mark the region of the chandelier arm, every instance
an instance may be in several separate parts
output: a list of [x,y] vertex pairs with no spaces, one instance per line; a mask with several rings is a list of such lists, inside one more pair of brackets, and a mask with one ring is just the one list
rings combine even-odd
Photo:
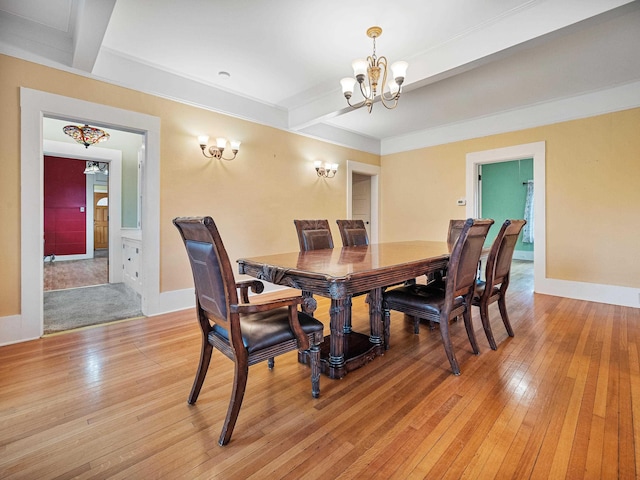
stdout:
[[[385,100],[384,96],[381,96],[382,103],[384,107],[388,109],[393,109],[397,107],[398,101],[399,96],[394,97],[394,99],[393,104],[388,104]],[[387,100],[390,101],[392,100]]]
[[387,82],[388,66],[386,57],[382,56],[384,57],[380,57],[380,61],[384,66],[383,84],[382,88],[380,92],[380,98],[383,105],[388,109],[392,109],[396,108],[400,94],[400,85],[398,92],[390,97],[385,96],[384,87],[386,86]]
[[354,104],[351,103],[349,98],[346,99],[349,106],[356,109],[360,108],[365,105],[366,101],[366,99],[359,102],[360,103]]

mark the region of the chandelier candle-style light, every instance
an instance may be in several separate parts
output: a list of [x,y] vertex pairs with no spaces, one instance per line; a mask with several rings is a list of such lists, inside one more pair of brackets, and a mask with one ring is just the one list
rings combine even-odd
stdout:
[[[355,78],[348,77],[341,80],[342,91],[349,105],[354,108],[359,108],[366,105],[370,114],[375,99],[378,94],[378,86],[382,80],[379,95],[383,105],[388,109],[396,108],[408,66],[408,62],[400,61],[393,63],[390,67],[393,78],[387,85],[388,67],[386,56],[376,57],[376,38],[382,34],[382,29],[376,25],[367,29],[367,36],[373,39],[373,54],[365,59],[355,60],[352,64]],[[353,94],[356,81],[359,83],[360,91],[363,97],[362,101],[353,105],[350,100]]]
[[108,163],[104,162],[99,162],[89,161],[86,163],[86,167],[83,173],[87,175],[93,175],[101,173],[108,176],[109,172],[108,171]]
[[83,144],[87,148],[91,145],[108,140],[111,136],[103,130],[85,124],[84,126],[68,125],[63,128],[64,133],[70,136],[79,143]]
[[[198,141],[203,154],[207,158],[213,158],[227,160],[229,161],[234,159],[239,151],[240,141],[231,141],[229,142],[233,156],[229,158],[223,157],[223,153],[227,145],[227,139],[220,137],[216,139],[216,146],[207,146],[210,137],[203,135],[198,137]],[[208,150],[209,155],[206,154]]]

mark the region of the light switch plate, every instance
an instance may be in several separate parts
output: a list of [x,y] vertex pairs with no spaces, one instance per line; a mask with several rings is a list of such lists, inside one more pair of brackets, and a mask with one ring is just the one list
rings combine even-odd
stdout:
[[466,199],[462,198],[457,200],[457,205],[460,206],[465,206],[466,204]]

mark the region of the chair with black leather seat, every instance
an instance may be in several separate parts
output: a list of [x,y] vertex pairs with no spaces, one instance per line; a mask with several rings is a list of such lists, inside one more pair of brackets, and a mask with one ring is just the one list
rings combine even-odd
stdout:
[[467,219],[450,256],[444,288],[440,288],[421,284],[407,285],[387,291],[383,294],[385,348],[388,348],[390,333],[390,311],[395,310],[410,315],[418,322],[423,319],[438,323],[445,351],[454,374],[459,375],[460,369],[453,349],[449,331],[449,322],[461,314],[464,318],[465,328],[474,353],[479,353],[471,319],[471,305],[476,279],[477,266],[485,239],[493,220],[487,219]]
[[452,219],[449,221],[449,225],[447,237],[447,242],[450,252],[452,251],[458,238],[459,238],[461,232],[464,227],[466,220],[462,219]]
[[[252,280],[236,283],[230,262],[216,226],[211,217],[182,217],[173,220],[183,239],[191,265],[195,287],[197,315],[202,334],[202,347],[199,365],[188,401],[189,405],[196,402],[208,370],[213,349],[216,348],[235,362],[234,382],[227,414],[219,440],[221,446],[229,442],[239,413],[246,387],[249,366],[268,359],[271,369],[274,357],[290,351],[305,350],[309,353],[311,369],[312,396],[319,397],[320,355],[319,345],[323,340],[323,324],[309,315],[298,311],[298,306],[305,300],[301,297],[284,298],[261,303],[248,303],[248,290],[261,293],[263,286],[259,280]],[[236,289],[240,290],[241,303],[239,301]]]
[[[342,242],[344,247],[359,246],[365,246],[369,245],[369,241],[367,231],[363,220],[336,220],[340,233]],[[352,318],[351,314],[352,310],[352,302],[350,298],[345,306],[347,310],[347,317],[345,321],[345,327],[346,331],[350,331],[352,322]],[[354,296],[368,295],[368,291],[357,293]],[[366,301],[368,302],[368,296]]]
[[333,241],[329,224],[327,220],[300,220],[296,219],[294,221],[301,251],[307,251],[321,249],[327,249],[334,248]]
[[353,246],[364,246],[369,245],[369,241],[367,231],[363,220],[336,220],[340,233],[342,242],[344,247]]
[[509,336],[513,337],[514,333],[508,317],[506,305],[506,294],[509,284],[511,266],[516,243],[519,235],[526,222],[525,220],[506,220],[503,224],[493,243],[486,263],[485,280],[477,280],[472,304],[480,308],[480,314],[484,330],[491,348],[496,351],[497,347],[491,328],[488,309],[490,304],[497,301],[502,320]]
[[[447,235],[447,243],[449,252],[452,252],[456,242],[465,224],[466,220],[462,219],[450,219],[449,224]],[[436,272],[430,276],[427,277],[427,282],[435,281],[434,286],[439,286],[444,287],[444,282],[446,275],[446,269]]]

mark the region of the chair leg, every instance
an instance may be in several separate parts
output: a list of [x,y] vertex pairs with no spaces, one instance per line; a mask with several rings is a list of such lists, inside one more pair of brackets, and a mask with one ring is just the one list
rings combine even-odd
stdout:
[[311,373],[312,393],[313,398],[318,398],[320,394],[320,388],[319,384],[320,376],[320,349],[319,345],[315,343],[311,345],[309,352]]
[[474,354],[479,354],[479,349],[474,330],[472,322],[470,303],[469,302],[468,306],[463,314],[463,318],[468,337],[472,347]]
[[413,322],[414,330],[414,334],[419,334],[420,332],[419,325],[420,327],[420,318],[417,316],[411,316]]
[[509,319],[506,306],[506,302],[504,293],[502,293],[498,301],[499,308],[502,319],[509,336],[514,338],[514,333]]
[[455,375],[460,375],[460,369],[457,360],[453,351],[453,348],[449,333],[448,319],[441,319],[440,324],[440,331],[446,355],[450,363],[452,370]]
[[480,314],[483,326],[489,345],[492,350],[497,350],[497,346],[491,328],[488,310],[488,303],[481,302],[479,306]]
[[241,365],[236,358],[235,366],[234,383],[232,393],[226,417],[219,440],[219,445],[222,446],[226,445],[230,440],[242,403],[246,387],[248,376],[248,365],[245,360]]
[[268,367],[271,371],[273,369],[275,364],[274,357],[270,357],[269,359],[268,357]]
[[188,398],[188,404],[195,404],[208,371],[213,349],[213,347],[203,335],[203,341],[199,365],[190,394]]

